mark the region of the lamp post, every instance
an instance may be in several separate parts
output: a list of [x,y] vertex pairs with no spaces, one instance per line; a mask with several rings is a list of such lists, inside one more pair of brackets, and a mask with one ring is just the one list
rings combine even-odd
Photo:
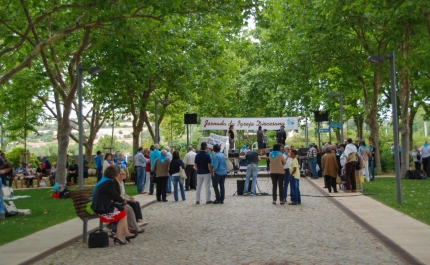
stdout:
[[[158,102],[159,102],[157,98],[155,98],[155,131],[154,144],[158,144],[159,142],[158,136],[159,134],[158,114]],[[167,99],[165,99],[162,101],[161,102],[163,105],[168,103],[170,101]]]
[[372,55],[367,58],[368,61],[375,64],[382,64],[385,60],[390,59],[390,72],[391,92],[392,114],[393,126],[394,148],[395,170],[396,178],[396,182],[397,198],[398,204],[402,204],[401,182],[400,171],[400,160],[399,149],[398,126],[397,101],[397,97],[395,81],[395,56],[394,51],[391,51],[389,55],[383,57],[375,55]]
[[341,90],[338,94],[329,93],[328,96],[333,98],[339,96],[340,98],[340,122],[340,143],[343,144],[344,142],[344,138],[343,121],[343,95]]
[[103,70],[102,69],[102,68],[98,66],[89,69],[83,68],[81,63],[80,62],[77,66],[78,91],[78,118],[79,140],[79,159],[78,164],[79,184],[79,188],[82,189],[83,187],[83,109],[83,105],[82,88],[83,90],[82,81],[82,71],[86,71],[91,75],[95,74]]

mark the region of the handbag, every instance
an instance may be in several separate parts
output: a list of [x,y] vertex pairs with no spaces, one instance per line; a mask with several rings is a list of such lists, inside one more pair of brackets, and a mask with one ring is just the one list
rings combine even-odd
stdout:
[[336,182],[337,184],[341,184],[342,182],[341,177],[339,176],[336,177]]
[[7,186],[3,186],[2,189],[3,194],[3,198],[5,199],[9,198],[13,196],[13,192],[12,188],[11,188]]
[[187,179],[187,176],[185,171],[181,166],[179,169],[180,178],[185,179]]
[[90,234],[88,240],[88,247],[91,248],[99,248],[108,247],[109,245],[109,238],[107,233],[102,230],[97,230],[91,233]]
[[226,159],[226,168],[227,172],[232,171],[234,168],[233,163],[228,159]]

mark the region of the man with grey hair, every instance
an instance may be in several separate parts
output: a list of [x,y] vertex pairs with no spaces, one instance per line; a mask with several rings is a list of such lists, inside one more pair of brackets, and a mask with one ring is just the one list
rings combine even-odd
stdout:
[[147,161],[143,154],[142,155],[143,147],[139,147],[137,152],[135,156],[134,157],[134,162],[137,173],[137,179],[136,184],[138,193],[140,194],[144,194],[143,189],[144,180],[146,175],[145,170]]
[[194,165],[196,154],[194,151],[194,148],[190,145],[187,150],[187,153],[184,158],[183,161],[185,167],[185,171],[187,176],[187,178],[185,181],[185,188],[187,191],[191,189],[196,189],[196,171],[194,167]]
[[[171,193],[171,188],[172,178],[169,174],[166,188],[166,192],[168,193]],[[164,149],[167,153],[167,159],[168,157],[171,162],[172,160],[172,152],[171,154],[170,149],[167,145]]]

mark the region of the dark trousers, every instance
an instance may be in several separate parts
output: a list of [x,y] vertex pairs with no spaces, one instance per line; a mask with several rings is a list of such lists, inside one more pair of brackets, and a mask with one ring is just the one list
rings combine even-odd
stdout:
[[422,158],[423,170],[426,172],[427,176],[430,176],[430,157],[425,157],[427,158]]
[[192,189],[196,189],[197,181],[196,174],[196,170],[195,170],[193,165],[187,165],[185,170],[187,177],[187,178],[185,181],[185,189],[188,190]]
[[330,177],[332,176],[325,175],[324,177],[326,185],[326,188],[327,186],[329,192],[331,193],[332,189],[332,187],[335,192],[337,191],[336,182],[336,178]]
[[346,173],[345,171],[346,186],[346,190],[356,190],[356,181],[355,177],[356,165],[357,162],[356,161],[352,161],[345,164]]
[[69,174],[67,178],[67,181],[70,182],[71,182],[72,177],[73,179],[73,183],[76,184],[77,184],[77,180],[78,176],[77,174]]
[[102,170],[104,169],[100,168],[97,168],[96,170],[97,182],[99,182],[99,181],[102,177]]
[[418,162],[416,162],[414,160],[415,170],[420,171],[421,171],[421,164],[418,160]]
[[127,201],[127,204],[131,206],[129,207],[132,207],[136,217],[136,221],[140,219],[142,219],[142,212],[140,206],[140,204],[137,200],[136,202],[132,201]]
[[277,187],[279,190],[279,198],[282,203],[283,199],[283,182],[285,174],[279,174],[271,173],[272,185],[272,193],[273,201],[276,201],[277,199]]
[[165,177],[156,177],[156,181],[157,185],[156,190],[156,196],[158,201],[162,201],[161,200],[165,201],[166,199],[166,190],[167,186],[168,176],[163,176]]
[[150,185],[149,183],[150,187],[150,192],[148,193],[152,194],[154,193],[154,189],[155,177],[155,172],[150,172]]
[[216,201],[221,202],[223,202],[225,197],[225,183],[226,175],[219,175],[215,173],[213,177],[212,178],[212,182],[216,198]]

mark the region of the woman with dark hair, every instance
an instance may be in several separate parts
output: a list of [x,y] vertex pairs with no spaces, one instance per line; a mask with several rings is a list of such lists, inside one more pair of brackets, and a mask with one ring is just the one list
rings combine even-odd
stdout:
[[167,202],[166,195],[167,182],[169,174],[170,164],[170,160],[167,156],[167,152],[166,150],[162,150],[161,152],[161,156],[156,159],[151,169],[152,172],[155,172],[157,186],[156,189],[156,193],[157,201],[159,202],[164,201],[162,202]]
[[113,158],[112,153],[106,153],[105,155],[105,159],[103,163],[103,167],[102,174],[103,176],[104,174],[105,169],[111,165],[113,165]]
[[128,202],[122,198],[118,192],[114,180],[119,174],[119,170],[117,166],[108,166],[105,170],[101,179],[94,188],[93,195],[93,199],[91,207],[99,216],[100,220],[105,223],[117,222],[117,233],[113,236],[114,244],[118,243],[125,246],[126,242],[122,240],[121,233],[124,232],[126,241],[130,242],[130,239],[134,238],[138,235],[130,233],[127,222],[126,213],[123,206]]
[[184,165],[182,159],[181,161],[179,153],[178,151],[174,151],[172,155],[172,160],[170,163],[170,168],[169,172],[172,177],[173,183],[174,193],[174,197],[175,201],[178,201],[178,182],[180,188],[182,200],[184,201],[186,200],[185,196],[184,185],[184,179],[181,178],[179,173],[180,169],[180,168],[184,169]]
[[285,203],[283,199],[283,183],[285,172],[285,171],[283,167],[286,163],[286,161],[281,151],[282,147],[282,145],[278,143],[273,146],[273,151],[269,153],[270,167],[270,172],[272,181],[272,185],[273,189],[272,190],[273,204],[276,204],[277,198],[277,187],[279,187],[279,192],[280,204],[285,204]]

